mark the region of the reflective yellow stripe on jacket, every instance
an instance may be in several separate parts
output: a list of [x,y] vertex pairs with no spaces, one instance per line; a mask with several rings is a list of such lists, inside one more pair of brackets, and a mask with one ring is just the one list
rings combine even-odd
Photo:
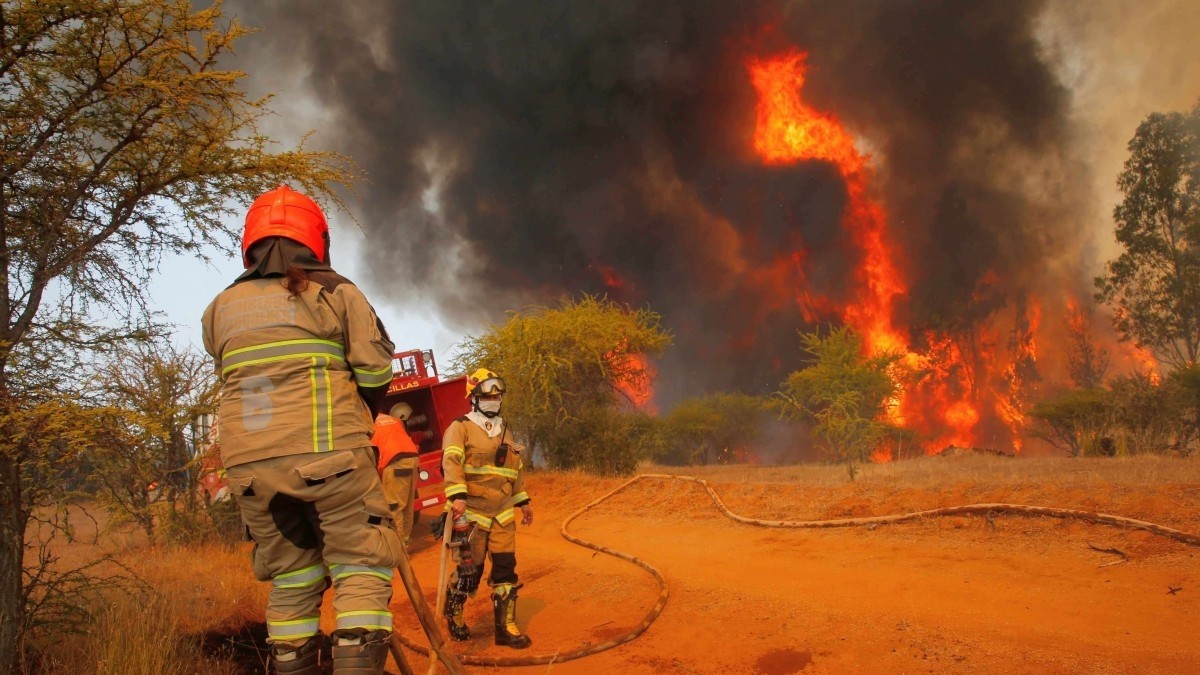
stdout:
[[231,371],[245,366],[298,358],[314,358],[318,357],[333,358],[344,361],[344,347],[336,342],[312,338],[314,339],[298,339],[267,343],[229,351],[221,356],[221,373],[223,377]]
[[[443,450],[443,462],[448,461],[460,466],[464,463],[464,449],[456,445],[450,445]],[[444,486],[444,492],[445,496],[448,500],[456,495],[464,495],[468,492],[465,483],[458,483],[447,479]]]
[[465,473],[469,475],[498,475],[515,481],[518,474],[517,470],[489,465],[476,467],[472,466],[464,466]]
[[311,357],[311,364],[309,370],[311,389],[313,429],[313,452],[320,452],[333,450],[333,427],[331,422],[333,417],[333,403],[328,368],[329,359],[325,357]]
[[378,387],[390,384],[392,377],[392,369],[390,364],[376,371],[372,371],[358,368],[352,368],[357,385],[364,387]]

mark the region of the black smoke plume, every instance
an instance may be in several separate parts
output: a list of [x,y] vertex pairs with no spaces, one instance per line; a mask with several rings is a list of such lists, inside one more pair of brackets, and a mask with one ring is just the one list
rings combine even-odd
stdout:
[[[803,361],[796,332],[837,316],[806,316],[781,281],[838,303],[848,295],[859,255],[841,228],[846,189],[835,169],[818,162],[765,167],[751,149],[756,100],[745,61],[795,47],[810,53],[804,99],[817,109],[836,114],[874,156],[874,195],[884,206],[911,294],[900,302],[898,322],[915,330],[944,322],[986,277],[1002,302],[1045,287],[1083,289],[1078,249],[1085,236],[1068,215],[1084,196],[1071,186],[1085,170],[1068,153],[1067,94],[1039,50],[1034,31],[1041,3],[1032,0],[810,3],[726,0],[435,2],[332,3],[315,0],[246,0],[226,4],[226,12],[265,32],[243,42],[238,65],[268,84],[296,77],[329,124],[319,129],[321,140],[354,157],[370,174],[356,212],[371,242],[365,253],[372,284],[405,298],[423,298],[451,325],[470,330],[510,309],[582,292],[598,293],[661,312],[677,341],[661,367],[660,402],[719,389],[768,392]],[[805,280],[766,278],[762,272],[782,251],[805,249]]]

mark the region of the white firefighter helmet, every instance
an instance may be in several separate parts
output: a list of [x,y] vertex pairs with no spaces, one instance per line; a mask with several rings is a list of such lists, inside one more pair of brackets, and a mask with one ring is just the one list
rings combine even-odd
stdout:
[[408,421],[413,413],[413,409],[411,405],[405,402],[399,402],[390,408],[389,415],[402,421]]

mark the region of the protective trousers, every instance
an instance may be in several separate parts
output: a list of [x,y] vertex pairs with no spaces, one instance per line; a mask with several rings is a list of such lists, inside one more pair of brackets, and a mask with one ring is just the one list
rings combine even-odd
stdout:
[[[510,520],[505,524],[500,524],[496,519],[492,519],[487,529],[478,524],[471,536],[471,555],[476,568],[482,570],[485,552],[491,559],[491,567],[489,577],[489,586],[501,584],[517,584],[515,551],[516,543],[516,520]],[[453,588],[458,580],[457,565],[459,561],[459,555],[456,549],[453,554],[455,569],[451,572],[450,584]]]
[[322,594],[332,577],[337,631],[363,632],[392,630],[393,622],[389,607],[393,570],[402,552],[380,484],[371,447],[276,457],[228,467],[227,476],[249,533],[255,543],[251,558],[256,578],[273,582],[266,615],[269,642],[301,645],[319,632],[319,610]]
[[409,543],[414,523],[416,486],[416,477],[419,461],[419,457],[399,457],[391,462],[383,471],[381,477],[383,492],[391,511],[396,530],[405,545]]

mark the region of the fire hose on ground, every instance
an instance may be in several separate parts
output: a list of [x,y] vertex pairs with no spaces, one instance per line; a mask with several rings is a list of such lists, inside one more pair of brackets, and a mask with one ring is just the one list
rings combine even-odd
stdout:
[[[573,513],[564,520],[560,528],[561,535],[570,542],[632,563],[646,570],[657,582],[660,592],[656,603],[638,625],[621,635],[599,644],[585,644],[575,648],[546,655],[495,657],[476,655],[457,655],[463,664],[496,667],[507,667],[545,665],[577,659],[610,649],[630,641],[644,633],[662,612],[668,600],[668,587],[662,574],[655,568],[639,558],[578,538],[568,532],[568,525],[578,517],[641,480],[682,480],[700,484],[723,515],[737,522],[762,527],[785,528],[832,528],[895,524],[916,521],[934,517],[1007,514],[1081,520],[1091,523],[1146,531],[1193,546],[1200,546],[1200,536],[1145,521],[1091,511],[1004,503],[983,503],[933,509],[904,514],[827,520],[791,521],[758,519],[742,516],[731,512],[706,480],[690,476],[667,474],[639,474]],[[416,653],[429,656],[429,649],[397,633],[392,637]]]

